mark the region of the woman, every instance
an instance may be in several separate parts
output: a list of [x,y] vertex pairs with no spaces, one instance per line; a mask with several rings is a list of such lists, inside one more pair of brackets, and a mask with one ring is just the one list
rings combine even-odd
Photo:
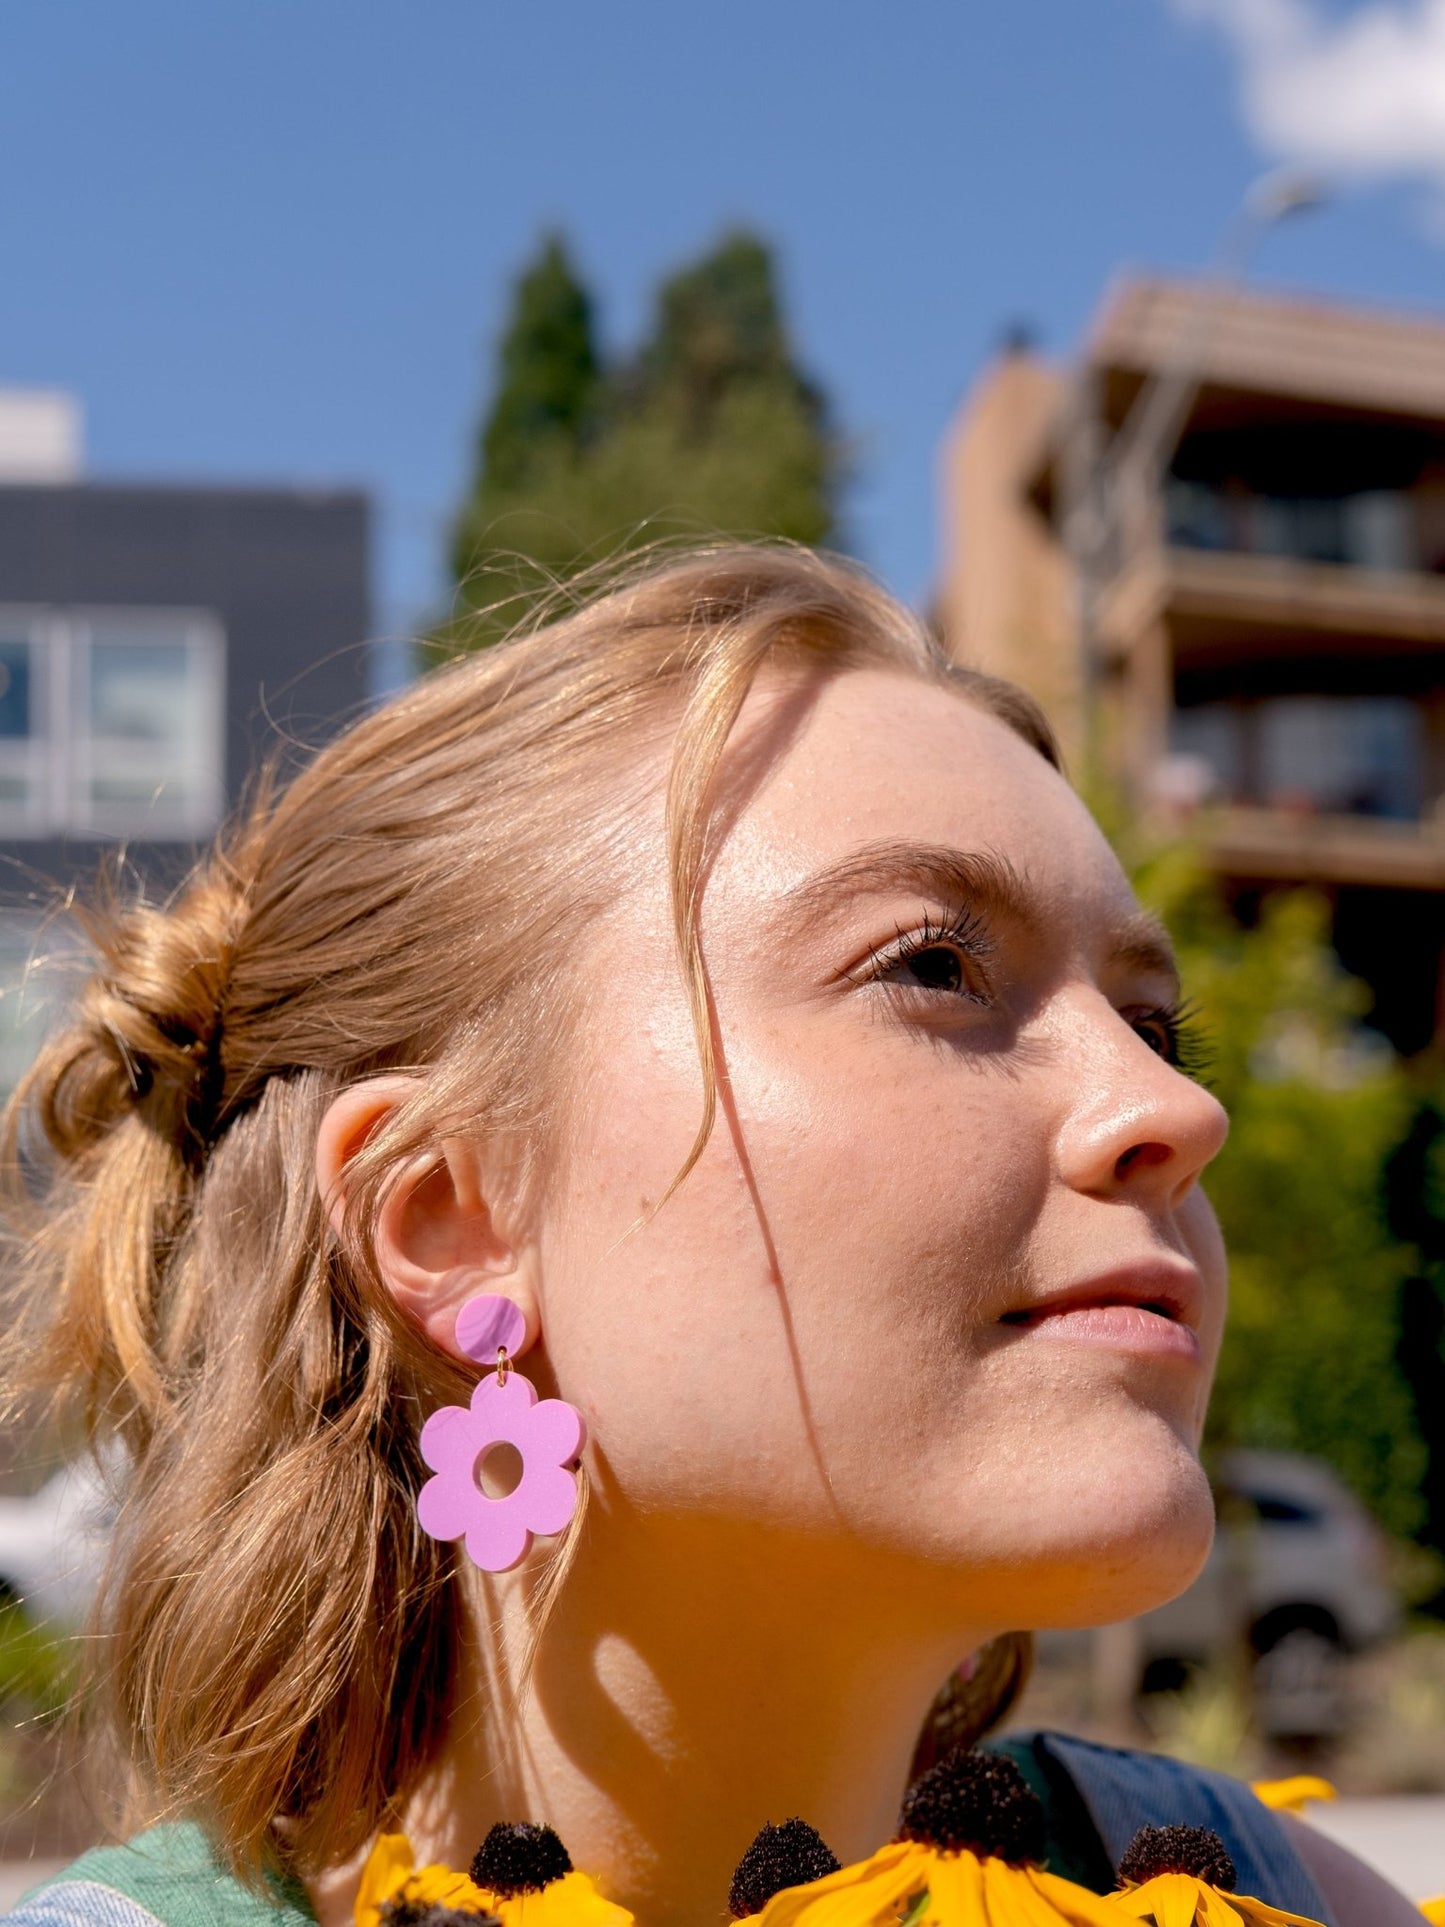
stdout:
[[[797,551],[727,547],[667,563],[537,634],[428,677],[321,753],[282,797],[260,803],[168,906],[115,908],[92,926],[99,961],[75,1016],[14,1100],[12,1164],[32,1193],[43,1138],[55,1180],[28,1242],[34,1373],[63,1387],[68,1413],[124,1440],[134,1465],[107,1596],[98,1713],[115,1737],[137,1815],[199,1820],[221,1867],[286,1870],[324,1927],[344,1927],[372,1840],[402,1823],[423,1856],[461,1868],[494,1821],[549,1821],[579,1865],[650,1927],[718,1918],[738,1853],[764,1821],[803,1814],[845,1862],[885,1841],[938,1682],[1016,1627],[1083,1626],[1143,1611],[1182,1589],[1205,1558],[1213,1518],[1196,1450],[1224,1315],[1225,1259],[1200,1179],[1227,1129],[1218,1103],[1191,1077],[1170,949],[1060,773],[1046,723],[1019,691],[948,664],[916,621],[848,566]],[[417,1495],[441,1470],[422,1423],[478,1385],[479,1360],[574,1408],[590,1507],[507,1571],[477,1572]],[[1417,1917],[1370,1875],[1297,1828],[1299,1850],[1341,1924]],[[479,1350],[457,1314],[477,1300],[503,1319]],[[77,1906],[74,1882],[21,1910],[35,1924]]]

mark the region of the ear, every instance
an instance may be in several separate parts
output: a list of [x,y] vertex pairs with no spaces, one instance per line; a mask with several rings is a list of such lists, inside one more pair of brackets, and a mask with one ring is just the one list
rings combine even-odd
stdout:
[[[504,1227],[504,1172],[488,1169],[484,1148],[460,1136],[445,1141],[439,1158],[417,1158],[396,1171],[384,1192],[375,1231],[375,1255],[382,1279],[401,1312],[440,1350],[464,1360],[455,1338],[456,1315],[463,1303],[481,1292],[511,1298],[523,1315],[527,1334],[513,1355],[518,1357],[536,1341],[539,1321],[531,1246],[517,1244]],[[321,1122],[316,1151],[316,1180],[334,1232],[345,1243],[353,1234],[347,1222],[348,1173],[354,1159],[380,1127],[423,1089],[420,1079],[382,1075],[350,1087],[333,1100]]]

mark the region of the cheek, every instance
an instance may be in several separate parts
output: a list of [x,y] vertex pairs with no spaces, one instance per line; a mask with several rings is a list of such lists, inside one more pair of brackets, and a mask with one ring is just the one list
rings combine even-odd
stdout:
[[695,1055],[678,1062],[674,1038],[657,1041],[620,1076],[604,1111],[616,1121],[579,1159],[565,1214],[565,1248],[554,1248],[548,1267],[570,1280],[566,1317],[548,1321],[558,1376],[592,1403],[587,1417],[616,1477],[632,1497],[697,1506],[768,1503],[793,1520],[822,1504],[865,1505],[875,1485],[881,1503],[899,1465],[935,1447],[943,1407],[960,1423],[973,1405],[973,1332],[981,1310],[992,1318],[1048,1185],[1041,1138],[996,1080],[922,1046],[912,1075],[871,1036],[856,1050],[793,1025],[779,1037],[754,1024],[746,1037],[724,1037],[729,1072],[713,1137],[697,1168],[651,1222],[636,1224],[644,1200],[657,1201],[686,1153],[699,1113]]
[[795,1051],[752,1051],[741,1040],[734,1048],[737,1129],[796,1315],[857,1322],[907,1348],[932,1338],[954,1341],[993,1300],[1028,1235],[1048,1184],[1044,1140],[987,1070],[962,1065],[942,1047],[887,1051],[865,1032],[860,1044],[826,1036]]
[[609,1020],[614,1047],[598,1053],[559,1132],[567,1154],[546,1199],[541,1246],[544,1332],[551,1369],[587,1420],[602,1499],[619,1486],[630,1504],[695,1509],[733,1505],[786,1467],[804,1437],[789,1390],[786,1346],[779,1341],[779,1291],[766,1229],[746,1164],[737,1155],[724,1103],[701,1159],[674,1194],[666,1196],[692,1146],[703,1112],[698,1053],[685,1009],[660,1001]]
[[569,1152],[544,1214],[545,1339],[554,1373],[583,1411],[609,1474],[639,1503],[758,1507],[762,1494],[793,1518],[840,1480],[855,1487],[879,1476],[878,1434],[921,1445],[936,1428],[940,1399],[964,1400],[970,1324],[1025,1240],[1040,1195],[1038,1133],[1024,1130],[994,1080],[920,1045],[916,1072],[865,1028],[861,1047],[797,1021],[775,1035],[757,1022],[723,1040],[728,1069],[713,1134],[696,1169],[651,1217],[689,1150],[702,1111],[698,1059],[685,1011],[658,1004],[612,1026],[618,1048],[598,1056],[562,1133]]

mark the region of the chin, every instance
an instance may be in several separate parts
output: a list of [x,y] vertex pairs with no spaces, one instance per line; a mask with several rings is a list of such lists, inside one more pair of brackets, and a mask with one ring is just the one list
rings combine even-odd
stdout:
[[1039,1600],[1047,1608],[1051,1596],[1055,1609],[1032,1623],[1040,1627],[1096,1625],[1137,1616],[1174,1599],[1198,1577],[1213,1543],[1215,1519],[1212,1495],[1199,1461],[1181,1447],[1174,1465],[1154,1476],[1115,1477],[1109,1490],[1079,1494],[1080,1504],[1061,1520],[1059,1538],[1050,1549],[1051,1583]]
[[1214,1507],[1208,1481],[1192,1449],[1163,1423],[1130,1438],[1125,1451],[1116,1436],[1093,1452],[1079,1438],[1068,1448],[1049,1449],[1046,1465],[1033,1455],[1015,1470],[1032,1472],[1023,1483],[1015,1477],[993,1494],[998,1510],[973,1511],[959,1563],[960,1572],[971,1566],[966,1588],[990,1622],[1037,1629],[1075,1628],[1135,1617],[1184,1592],[1203,1567],[1214,1536]]

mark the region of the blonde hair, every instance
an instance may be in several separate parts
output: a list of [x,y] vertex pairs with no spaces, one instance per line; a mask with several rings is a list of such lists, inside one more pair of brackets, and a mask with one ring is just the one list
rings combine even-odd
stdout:
[[[390,1176],[458,1132],[503,1132],[543,1156],[573,997],[567,955],[624,873],[628,758],[646,729],[673,731],[666,840],[680,957],[696,1019],[705,1097],[695,1156],[711,1125],[715,1082],[697,918],[713,781],[744,697],[764,661],[887,665],[961,691],[1056,761],[1047,723],[1019,690],[951,663],[919,622],[852,565],[795,548],[724,545],[653,564],[546,627],[433,672],[333,742],[284,790],[261,793],[169,902],[115,889],[83,914],[94,963],[68,1024],[44,1049],[7,1110],[7,1178],[30,1383],[54,1387],[62,1417],[123,1445],[129,1476],[102,1604],[96,1711],[118,1741],[134,1794],[130,1816],[201,1819],[226,1862],[249,1877],[282,1859],[303,1875],[347,1856],[385,1824],[436,1757],[447,1732],[460,1624],[452,1551],[423,1536],[414,1519],[420,1417],[464,1382],[397,1313],[377,1274],[369,1229]],[[357,1159],[353,1243],[332,1237],[313,1179],[314,1146],[325,1106],[347,1084],[388,1068],[420,1073],[419,1090]]]

